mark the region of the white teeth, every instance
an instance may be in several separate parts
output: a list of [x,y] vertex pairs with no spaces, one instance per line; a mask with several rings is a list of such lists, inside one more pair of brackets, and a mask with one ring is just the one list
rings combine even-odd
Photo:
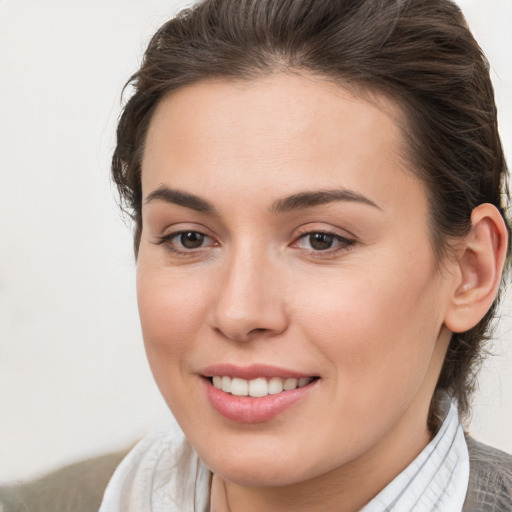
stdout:
[[[249,384],[247,380],[238,378],[233,378],[231,382],[231,394],[238,396],[247,396],[248,392]],[[224,376],[223,379],[225,378]]]
[[269,387],[267,382],[265,378],[258,378],[253,380],[249,381],[249,390],[248,395],[254,397],[261,397],[265,396],[269,394]]
[[268,379],[261,377],[249,381],[241,378],[232,378],[228,376],[213,376],[212,381],[214,387],[228,393],[239,396],[263,397],[269,395],[280,393],[284,391],[288,391],[303,387],[312,382],[313,378],[309,377],[299,378],[301,379],[291,378],[284,379],[279,377],[273,377]]
[[222,391],[229,393],[231,392],[231,383],[232,379],[230,377],[224,376],[221,379],[221,387]]
[[274,377],[269,380],[268,385],[268,390],[269,394],[277,394],[283,391],[283,379],[276,377]]
[[283,387],[285,391],[292,390],[297,388],[298,380],[294,378],[289,378],[284,381]]

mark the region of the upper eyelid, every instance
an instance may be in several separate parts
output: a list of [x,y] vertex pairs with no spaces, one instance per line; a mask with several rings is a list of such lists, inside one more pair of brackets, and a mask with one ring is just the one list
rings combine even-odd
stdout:
[[203,235],[212,239],[218,239],[218,237],[206,226],[202,224],[193,222],[179,222],[168,225],[154,233],[154,237],[161,241],[163,239],[168,240],[182,233],[190,232],[194,232],[199,233]]
[[307,239],[307,237],[316,234],[320,234],[332,236],[336,240],[342,243],[344,242],[348,244],[352,244],[356,242],[354,238],[342,235],[328,231],[310,231],[300,235],[293,240],[292,245],[303,239]]
[[319,233],[327,234],[331,235],[345,239],[353,240],[357,240],[357,236],[351,232],[345,229],[338,228],[333,226],[326,227],[318,226],[314,226],[315,223],[309,223],[299,227],[295,231],[294,238],[295,240],[299,238],[310,234]]

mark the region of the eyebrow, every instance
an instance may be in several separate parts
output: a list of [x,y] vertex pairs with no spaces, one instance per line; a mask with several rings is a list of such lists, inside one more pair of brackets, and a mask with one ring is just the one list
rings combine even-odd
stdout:
[[158,200],[195,210],[199,212],[206,213],[213,215],[217,215],[217,212],[213,204],[202,198],[193,194],[170,188],[162,185],[147,196],[145,200],[145,205],[153,201]]
[[[380,210],[380,207],[370,199],[356,192],[342,188],[314,191],[307,191],[295,194],[275,201],[270,208],[270,212],[276,214],[285,213],[296,210],[301,210],[338,201],[353,202],[367,205],[376,208]],[[162,185],[152,192],[146,197],[145,202],[147,204],[155,200],[159,200],[212,215],[218,215],[216,208],[208,201],[196,195],[167,187]]]
[[314,191],[301,192],[282,199],[276,200],[270,209],[272,213],[284,213],[292,211],[305,209],[338,201],[353,202],[364,204],[378,209],[382,209],[378,205],[368,198],[356,192],[342,188],[340,189],[333,189]]

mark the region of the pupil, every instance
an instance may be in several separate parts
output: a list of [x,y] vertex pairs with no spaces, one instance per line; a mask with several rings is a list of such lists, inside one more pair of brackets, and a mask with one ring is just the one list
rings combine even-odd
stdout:
[[334,237],[331,235],[323,233],[316,233],[311,235],[310,236],[310,244],[313,249],[318,250],[324,250],[329,249],[332,245]]
[[201,247],[204,240],[204,235],[200,233],[196,232],[185,232],[187,233],[182,233],[180,237],[180,241],[183,246],[188,249],[193,249]]

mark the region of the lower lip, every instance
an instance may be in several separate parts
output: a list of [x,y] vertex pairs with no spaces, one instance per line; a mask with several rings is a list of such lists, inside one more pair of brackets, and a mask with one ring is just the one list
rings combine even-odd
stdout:
[[222,391],[214,387],[212,383],[207,379],[203,379],[205,383],[207,396],[213,408],[224,417],[232,421],[242,423],[260,423],[268,421],[276,417],[286,409],[306,396],[313,388],[318,381],[317,379],[303,387],[288,391],[284,391],[277,394],[260,397],[236,396]]

